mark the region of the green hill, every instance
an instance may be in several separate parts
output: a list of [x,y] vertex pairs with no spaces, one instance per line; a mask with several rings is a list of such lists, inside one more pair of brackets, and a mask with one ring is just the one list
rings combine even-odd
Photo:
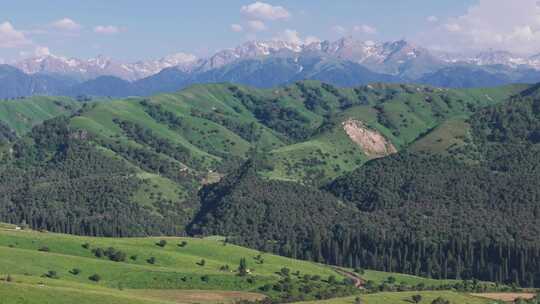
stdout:
[[27,98],[8,100],[4,100],[0,99],[0,121],[6,126],[20,135],[22,135],[30,130],[34,126],[41,123],[46,120],[64,114],[69,115],[77,110],[81,107],[81,103],[70,98],[62,97],[46,97],[36,96]]
[[[216,181],[249,158],[258,158],[267,165],[260,166],[259,174],[268,178],[318,186],[357,168],[367,161],[405,148],[425,133],[452,117],[466,117],[479,108],[500,102],[522,90],[522,85],[479,90],[442,90],[423,86],[378,84],[342,90],[313,80],[274,89],[260,90],[228,84],[196,85],[174,94],[163,94],[148,98],[130,98],[121,100],[86,102],[83,107],[67,98],[35,97],[27,100],[5,101],[1,104],[17,114],[0,116],[6,138],[14,139],[9,129],[15,130],[20,138],[10,149],[4,149],[6,158],[0,165],[3,169],[0,175],[8,195],[4,196],[0,215],[5,220],[17,222],[24,218],[34,227],[80,234],[117,235],[178,234],[193,220],[201,205],[195,196],[201,186]],[[370,136],[375,136],[386,148],[370,147]],[[57,185],[55,192],[44,191],[51,184]],[[41,121],[52,117],[51,121],[38,126]],[[120,211],[129,209],[132,214],[126,215]],[[39,178],[33,173],[45,170]],[[100,194],[105,191],[110,194],[105,197]]]
[[[20,229],[14,225],[0,224],[0,295],[3,303],[81,303],[163,303],[235,303],[242,300],[255,301],[270,297],[274,302],[311,301],[333,298],[330,302],[345,303],[351,299],[342,297],[365,293],[353,286],[350,280],[329,266],[282,257],[230,244],[220,237],[202,238],[173,237],[133,238],[107,238],[83,237]],[[460,281],[430,279],[409,275],[366,270],[360,275],[372,294],[360,296],[365,300],[374,301],[391,298],[396,300],[409,297],[413,292],[387,292],[393,290],[465,288]],[[427,299],[436,296],[452,296],[452,300],[469,298],[466,294],[446,291],[417,291]],[[494,288],[493,283],[466,290],[482,291],[484,287]],[[240,268],[243,260],[246,268]],[[379,294],[379,290],[388,291]]]
[[[285,258],[240,247],[219,240],[186,238],[101,238],[81,237],[6,228],[0,228],[0,273],[5,278],[9,274],[11,282],[0,282],[0,295],[12,295],[5,287],[11,284],[29,292],[26,297],[38,296],[42,294],[39,287],[44,284],[45,293],[57,297],[63,294],[73,298],[78,294],[98,297],[113,296],[128,303],[130,299],[138,298],[142,304],[145,299],[166,301],[176,290],[204,290],[225,296],[221,291],[238,291],[237,296],[251,299],[257,294],[280,298],[285,297],[296,298],[301,294],[297,289],[304,285],[312,285],[311,292],[302,292],[304,299],[314,298],[318,295],[338,295],[352,294],[354,287],[342,283],[345,278],[327,266]],[[246,275],[240,275],[239,266],[243,258],[246,264]],[[285,277],[290,287],[282,290],[277,288]],[[335,283],[325,281],[330,276],[337,278]],[[95,274],[99,275],[99,281],[90,279]],[[177,295],[181,296],[182,292],[178,291]],[[306,274],[309,280],[304,280]]]

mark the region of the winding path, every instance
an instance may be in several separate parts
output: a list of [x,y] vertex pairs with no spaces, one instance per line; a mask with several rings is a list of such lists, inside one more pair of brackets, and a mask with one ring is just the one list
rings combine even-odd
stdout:
[[334,267],[334,270],[338,273],[351,279],[354,281],[354,286],[359,289],[364,289],[365,282],[366,281],[357,274],[353,272],[342,269],[343,268]]

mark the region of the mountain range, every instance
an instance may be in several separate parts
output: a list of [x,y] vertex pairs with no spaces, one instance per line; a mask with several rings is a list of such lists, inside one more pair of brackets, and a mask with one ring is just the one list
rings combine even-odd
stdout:
[[527,57],[500,51],[486,51],[472,56],[432,51],[403,40],[378,43],[347,38],[343,38],[336,41],[325,41],[303,44],[280,41],[249,41],[235,48],[222,50],[207,58],[198,58],[190,54],[180,53],[155,60],[121,63],[102,56],[86,60],[50,55],[26,59],[9,66],[1,66],[3,83],[0,84],[0,97],[5,98],[33,95],[64,95],[73,96],[84,95],[122,97],[131,96],[148,96],[162,92],[173,92],[193,84],[230,82],[264,88],[288,84],[301,80],[319,80],[339,86],[351,86],[379,82],[393,82],[426,84],[443,87],[465,88],[470,87],[487,87],[513,83],[532,83],[540,81],[540,55]]

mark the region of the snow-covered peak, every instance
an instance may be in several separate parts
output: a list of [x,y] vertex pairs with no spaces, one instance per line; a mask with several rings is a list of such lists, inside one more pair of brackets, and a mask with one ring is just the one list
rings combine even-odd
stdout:
[[178,66],[187,69],[192,65],[196,63],[197,59],[194,55],[183,53],[176,53],[156,60],[142,61],[131,63],[123,63],[117,62],[106,56],[101,55],[86,60],[74,58],[69,58],[58,56],[51,54],[29,58],[15,63],[14,66],[29,74],[44,73],[76,76],[82,79],[88,79],[108,75],[117,77],[132,81],[153,75],[166,68]]

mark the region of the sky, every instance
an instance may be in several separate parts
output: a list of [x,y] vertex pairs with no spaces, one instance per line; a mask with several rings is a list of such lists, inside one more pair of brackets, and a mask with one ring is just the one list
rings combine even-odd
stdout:
[[540,54],[540,1],[534,0],[311,0],[280,1],[210,0],[87,0],[0,0],[0,62],[9,62],[32,56],[52,54],[69,57],[88,58],[103,55],[125,62],[157,58],[176,53],[185,53],[205,57],[221,49],[234,47],[248,40],[262,40],[279,39],[302,43],[308,43],[319,40],[333,40],[346,36],[373,41],[385,41],[405,39],[429,48],[454,52],[473,52],[490,49],[505,50],[521,54]]

